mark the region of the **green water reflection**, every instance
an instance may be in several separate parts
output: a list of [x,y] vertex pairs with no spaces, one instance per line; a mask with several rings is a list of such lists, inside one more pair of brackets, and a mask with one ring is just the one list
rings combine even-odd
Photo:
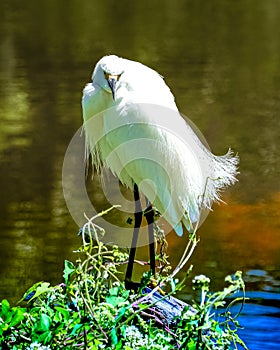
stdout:
[[[33,1],[24,2],[13,0],[0,2],[0,163],[1,167],[0,180],[1,191],[0,204],[1,247],[0,296],[16,299],[34,282],[43,279],[60,282],[63,259],[72,257],[71,251],[78,246],[77,227],[65,207],[61,182],[61,170],[64,154],[73,134],[81,125],[80,97],[83,86],[89,81],[94,64],[102,55],[112,53],[140,61],[154,68],[164,75],[175,96],[181,112],[190,117],[204,134],[215,153],[222,155],[230,145],[241,157],[239,184],[227,191],[224,198],[229,203],[226,216],[223,207],[216,207],[201,230],[208,238],[202,239],[197,254],[199,273],[209,272],[220,284],[223,276],[236,269],[269,269],[276,276],[279,269],[279,254],[274,253],[280,244],[278,199],[280,190],[279,182],[280,40],[280,1],[259,1],[248,0],[240,1],[121,1]],[[216,235],[217,227],[227,230],[232,224],[227,213],[231,203],[239,215],[235,220],[246,224],[248,212],[236,209],[244,206],[259,207],[259,202],[263,205],[261,213],[265,212],[265,218],[272,223],[273,245],[268,242],[267,231],[263,232],[265,244],[260,250],[261,257],[247,252],[255,240],[255,229],[264,219],[259,212],[246,228],[246,245],[240,239],[244,233],[229,230],[233,235]],[[178,246],[172,246],[178,256]],[[219,261],[224,256],[226,263]],[[217,265],[220,273],[215,274]]]

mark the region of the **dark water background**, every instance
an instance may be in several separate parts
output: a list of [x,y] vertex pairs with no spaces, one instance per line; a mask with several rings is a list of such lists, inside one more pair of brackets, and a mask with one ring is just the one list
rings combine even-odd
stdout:
[[[81,91],[90,78],[92,69],[97,60],[105,54],[113,53],[139,61],[160,71],[176,97],[180,111],[191,118],[206,137],[214,153],[223,155],[229,146],[239,153],[241,161],[239,183],[225,192],[223,199],[229,204],[216,206],[199,231],[201,241],[191,260],[194,265],[194,274],[206,274],[211,278],[213,291],[223,287],[225,276],[239,270],[243,271],[250,300],[245,307],[239,322],[245,327],[240,333],[250,349],[278,349],[280,329],[280,232],[279,129],[280,96],[280,2],[276,0],[202,1],[97,1],[53,0],[33,1],[2,0],[0,4],[0,168],[0,299],[5,298],[15,302],[29,286],[40,280],[47,280],[53,283],[60,283],[64,259],[74,259],[72,251],[81,244],[76,235],[78,228],[67,210],[62,191],[61,170],[66,148],[74,133],[81,125]],[[170,257],[175,265],[183,248],[182,239],[169,235]],[[96,183],[95,194],[100,186]]]

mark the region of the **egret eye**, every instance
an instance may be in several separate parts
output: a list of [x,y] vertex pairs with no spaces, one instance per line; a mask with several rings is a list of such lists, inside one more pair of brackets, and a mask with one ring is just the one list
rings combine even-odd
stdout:
[[104,76],[106,80],[108,80],[112,78],[116,80],[117,81],[119,80],[122,74],[123,73],[119,74],[111,74],[104,71]]

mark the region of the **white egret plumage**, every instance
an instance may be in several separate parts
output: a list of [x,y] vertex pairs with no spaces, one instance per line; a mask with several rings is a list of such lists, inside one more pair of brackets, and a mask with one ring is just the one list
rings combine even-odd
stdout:
[[225,156],[214,156],[200,140],[189,125],[181,116],[177,108],[173,95],[161,76],[154,70],[140,63],[122,58],[114,55],[104,56],[96,65],[92,77],[92,82],[86,85],[83,92],[82,103],[87,154],[91,154],[94,165],[99,172],[103,166],[108,168],[119,178],[122,183],[134,191],[137,197],[138,186],[145,196],[157,209],[173,227],[177,234],[181,236],[183,232],[182,224],[191,232],[194,223],[199,221],[201,210],[211,207],[212,202],[220,200],[220,190],[232,184],[236,181],[238,158],[229,150]]

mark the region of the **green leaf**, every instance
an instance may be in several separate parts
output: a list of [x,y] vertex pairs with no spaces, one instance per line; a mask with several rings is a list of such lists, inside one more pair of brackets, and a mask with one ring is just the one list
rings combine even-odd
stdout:
[[39,317],[39,319],[34,325],[32,329],[32,340],[41,343],[39,342],[44,342],[44,344],[46,344],[51,340],[52,336],[51,329],[50,331],[51,325],[51,318],[46,314],[42,313]]
[[37,331],[41,332],[45,332],[49,330],[51,325],[51,321],[50,317],[46,314],[41,314],[40,317],[39,323],[37,325]]
[[64,265],[64,270],[63,277],[65,281],[66,285],[68,283],[70,275],[74,273],[72,272],[75,272],[75,266],[71,261],[65,260]]
[[[53,287],[49,288],[50,283],[48,282],[41,282],[43,281],[36,283],[31,287],[30,287],[24,295],[18,302],[19,303],[23,301],[23,300],[27,300],[29,302],[35,298],[36,298],[42,294],[48,292],[53,289]],[[29,296],[33,293],[32,297]]]
[[106,302],[114,306],[116,306],[120,304],[121,302],[125,302],[127,299],[129,295],[129,291],[127,290],[125,290],[121,295],[120,292],[120,288],[118,287],[114,287],[109,290],[110,296],[108,297],[106,297]]
[[123,307],[119,312],[115,319],[115,322],[118,322],[122,317],[125,313],[128,307]]
[[39,342],[39,343],[43,342],[45,345],[49,343],[51,341],[52,335],[50,331],[47,331],[37,336],[32,340],[35,340]]
[[6,318],[8,315],[10,311],[10,305],[8,301],[9,300],[3,299],[1,303],[1,316],[4,318]]
[[111,340],[113,345],[117,345],[118,344],[118,340],[117,333],[115,327],[113,327],[111,331]]
[[116,346],[116,350],[122,350],[123,348],[123,343],[121,339],[120,340],[117,344]]
[[65,320],[68,320],[70,316],[69,310],[66,309],[62,307],[57,306],[56,305],[55,310],[62,315]]
[[194,340],[192,339],[188,342],[187,347],[188,345],[188,350],[196,350],[196,344]]
[[37,287],[43,283],[45,282],[41,281],[39,282],[38,282],[33,285],[26,291],[24,295],[18,302],[18,304],[24,300],[26,301],[26,300],[30,301],[31,299],[30,295],[33,293],[34,293],[32,296],[33,297],[35,293],[36,288],[37,290]]
[[50,287],[52,288],[49,288],[50,283],[48,282],[41,282],[39,286],[37,288],[34,295],[29,300],[29,302],[35,298],[36,298],[45,293],[48,292],[54,288]]
[[94,343],[95,345],[99,345],[103,343],[97,339],[94,339]]
[[18,308],[13,308],[13,314],[12,318],[10,322],[10,327],[12,327],[16,325],[21,322],[24,318],[26,316],[24,316],[26,309],[21,308],[17,307]]
[[42,314],[41,317],[41,325],[45,328],[43,329],[49,330],[51,323],[51,319],[48,315],[44,314]]
[[76,324],[73,329],[70,335],[71,336],[76,335],[77,331],[81,329],[80,328],[84,327],[83,326],[83,324],[79,324],[81,323],[77,324]]

